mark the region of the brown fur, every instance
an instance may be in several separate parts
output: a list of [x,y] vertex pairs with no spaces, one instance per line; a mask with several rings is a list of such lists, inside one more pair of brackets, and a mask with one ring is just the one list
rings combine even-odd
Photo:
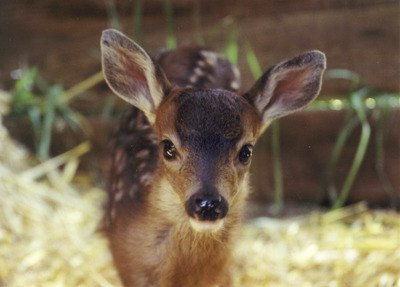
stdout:
[[[135,106],[122,121],[113,139],[113,161],[109,189],[109,200],[106,214],[107,230],[116,267],[125,286],[136,287],[207,287],[212,286],[231,287],[230,274],[231,253],[248,193],[248,178],[249,162],[241,158],[242,153],[249,155],[248,147],[254,145],[260,134],[273,119],[300,109],[315,98],[319,91],[322,73],[325,68],[325,58],[321,52],[309,52],[277,65],[268,70],[244,96],[236,94],[237,82],[232,85],[232,76],[237,74],[236,70],[218,55],[208,49],[194,48],[179,49],[159,58],[172,84],[168,81],[159,65],[151,60],[143,49],[117,31],[108,30],[103,33],[102,42],[103,70],[108,83],[115,93]],[[164,155],[166,141],[173,146],[173,158]]]
[[[224,196],[229,199],[230,215],[226,219],[223,228],[214,233],[199,233],[191,227],[184,207],[184,203],[190,195],[196,191],[196,187],[201,184],[201,180],[197,176],[196,163],[190,159],[193,155],[189,147],[184,148],[186,143],[175,140],[177,146],[186,160],[180,169],[167,163],[160,163],[154,173],[152,184],[148,189],[146,193],[140,196],[140,200],[125,199],[124,203],[131,202],[125,207],[117,207],[118,211],[115,219],[110,228],[110,240],[115,262],[125,286],[214,286],[230,286],[228,265],[232,241],[237,226],[240,220],[248,190],[246,173],[247,167],[238,170],[234,167],[226,166],[219,164],[219,169],[215,172],[216,184]],[[176,121],[176,101],[182,94],[182,90],[178,90],[167,99],[159,108],[155,125],[158,138],[181,139],[175,126],[170,124]],[[253,122],[254,129],[241,133],[239,138],[247,141],[255,141],[258,129],[256,124],[258,119],[246,102],[240,100],[241,105],[246,105],[249,110],[245,113],[241,113],[244,122]],[[237,146],[235,152],[227,151],[226,157],[235,158]],[[129,182],[128,177],[124,176],[122,180]],[[160,281],[152,282],[155,277]],[[113,158],[120,158],[117,154]],[[235,143],[240,142],[237,138]]]

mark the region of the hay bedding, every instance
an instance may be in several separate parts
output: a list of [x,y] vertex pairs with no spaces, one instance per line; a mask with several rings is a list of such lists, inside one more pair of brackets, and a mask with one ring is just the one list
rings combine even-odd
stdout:
[[[26,151],[11,140],[6,130],[1,123],[1,108],[0,111],[0,286],[14,287],[27,286],[120,286],[104,237],[96,231],[101,215],[101,207],[105,197],[105,192],[81,181],[75,173],[80,155],[87,151],[88,145],[84,144],[69,152],[39,165],[32,164]],[[235,251],[234,280],[236,286],[319,286],[323,287],[362,286],[400,287],[400,214],[389,211],[372,211],[361,204],[355,206],[326,213],[318,212],[302,217],[282,220],[262,218],[245,225],[241,233],[239,243]],[[0,104],[4,95],[0,94]]]
[[237,286],[282,286],[358,287],[373,286],[400,287],[400,215],[394,212],[368,210],[364,203],[354,206],[325,213],[319,212],[299,218],[280,220],[262,218],[245,227],[243,238],[236,249],[238,258],[243,259],[236,264],[237,272],[242,274],[238,277]]

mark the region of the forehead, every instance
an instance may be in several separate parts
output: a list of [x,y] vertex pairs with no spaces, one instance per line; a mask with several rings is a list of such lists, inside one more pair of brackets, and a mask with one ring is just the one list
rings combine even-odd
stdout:
[[238,142],[244,139],[255,142],[254,141],[258,134],[260,120],[258,114],[244,98],[232,92],[224,90],[207,90],[177,89],[172,91],[165,101],[161,105],[157,111],[155,127],[161,140],[167,139],[200,153],[215,154],[222,154],[233,148]]
[[176,117],[175,122],[177,131],[182,140],[188,140],[201,137],[216,139],[219,138],[226,141],[235,141],[242,135],[243,131],[242,120],[244,107],[243,102],[239,96],[233,93],[223,90],[189,90],[181,93],[175,98],[176,112]]

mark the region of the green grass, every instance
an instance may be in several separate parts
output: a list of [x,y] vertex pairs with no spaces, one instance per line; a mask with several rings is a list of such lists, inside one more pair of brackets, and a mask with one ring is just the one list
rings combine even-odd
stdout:
[[[346,109],[347,113],[343,127],[339,133],[336,141],[326,170],[323,189],[328,192],[331,202],[333,208],[339,208],[345,205],[366,155],[367,149],[371,142],[371,126],[368,118],[373,112],[377,120],[375,143],[376,154],[375,167],[377,174],[382,184],[382,188],[388,194],[392,207],[400,206],[393,187],[384,169],[384,139],[385,125],[389,117],[390,111],[393,108],[399,107],[399,95],[382,92],[362,82],[360,77],[355,73],[347,70],[339,69],[326,71],[326,80],[333,79],[339,79],[350,81],[350,86],[348,94],[346,98],[341,100],[335,99],[336,103],[333,109]],[[351,166],[341,188],[337,188],[335,184],[335,173],[344,148],[350,136],[355,133],[358,126],[361,127],[359,142],[357,146]],[[310,108],[325,108],[329,107],[328,101],[320,101]]]
[[38,159],[45,160],[49,158],[52,139],[55,123],[59,121],[64,123],[75,132],[88,132],[88,125],[84,116],[70,106],[70,101],[75,97],[81,94],[102,80],[102,74],[97,74],[85,80],[66,91],[63,89],[62,85],[56,84],[49,85],[40,75],[37,69],[33,67],[24,72],[16,82],[12,93],[11,112],[10,116],[15,121],[23,122],[27,118],[32,126],[34,137],[35,150]]

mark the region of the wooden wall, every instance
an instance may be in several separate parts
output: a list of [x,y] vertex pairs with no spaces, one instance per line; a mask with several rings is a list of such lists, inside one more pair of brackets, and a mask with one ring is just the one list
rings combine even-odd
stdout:
[[[243,52],[245,43],[250,43],[264,68],[295,54],[310,49],[320,49],[328,55],[328,68],[345,68],[360,74],[364,81],[384,90],[399,92],[400,66],[400,39],[399,2],[387,0],[276,0],[272,1],[206,0],[200,2],[201,30],[209,45],[221,50],[227,41],[229,29],[216,29],[229,15],[236,24],[240,53],[239,63],[245,89],[253,83]],[[107,12],[103,0],[73,0],[67,1],[45,0],[0,1],[0,88],[7,89],[14,83],[9,74],[12,70],[29,66],[38,66],[44,77],[51,82],[61,82],[67,88],[100,70],[99,55],[99,38],[102,30],[108,27]],[[323,113],[303,113],[289,117],[281,122],[282,138],[282,156],[286,197],[291,200],[315,201],[326,196],[319,188],[319,181],[330,155],[334,141],[343,123],[343,114],[335,112]],[[140,43],[153,54],[165,45],[166,29],[162,0],[144,1],[144,11]],[[387,203],[387,198],[382,189],[374,169],[374,147],[372,143],[368,149],[368,155],[351,195],[353,202],[365,198],[375,203]],[[398,126],[400,122],[399,113],[396,109],[387,127],[386,169],[399,197],[400,187],[400,138]],[[264,200],[271,200],[273,187],[267,134],[257,148],[254,183],[255,197]],[[196,32],[193,17],[193,1],[187,0],[173,1],[175,16],[175,30],[179,42],[190,41]],[[131,32],[133,1],[117,0],[116,5],[125,32]],[[351,162],[358,139],[357,133],[351,140],[345,152],[345,158],[339,165],[338,183],[340,187]],[[324,83],[321,97],[343,96],[349,87],[345,82],[329,80]],[[95,103],[101,106],[106,95],[110,94],[104,84],[88,94],[95,99],[78,102],[78,106],[89,111]],[[108,134],[110,123],[106,123],[100,134],[94,134],[96,156],[103,158],[105,153],[104,136]],[[55,139],[61,147],[66,140]]]

